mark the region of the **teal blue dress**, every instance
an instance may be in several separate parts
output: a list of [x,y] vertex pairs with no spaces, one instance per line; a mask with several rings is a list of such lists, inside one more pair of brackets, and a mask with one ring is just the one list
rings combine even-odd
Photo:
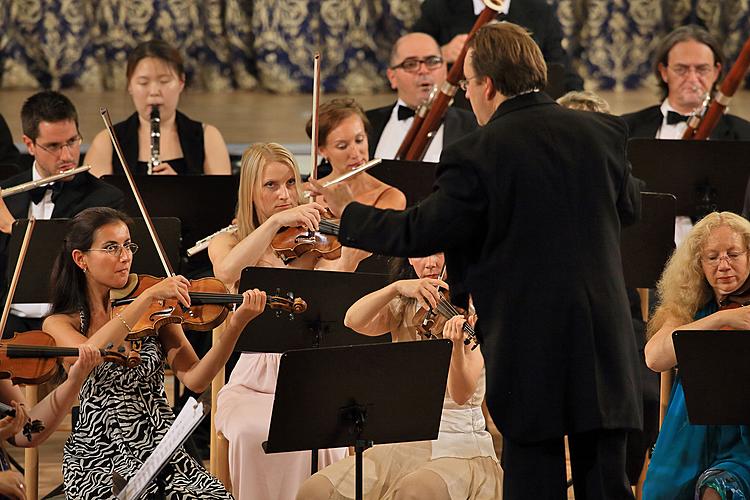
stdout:
[[[644,485],[643,496],[644,500],[691,500],[700,498],[700,493],[707,487],[715,488],[723,500],[750,500],[750,426],[721,426],[693,425],[689,423],[682,384],[678,373],[673,387],[667,412],[657,440]],[[696,314],[696,321],[719,310],[713,301]],[[744,384],[750,381],[737,381]]]

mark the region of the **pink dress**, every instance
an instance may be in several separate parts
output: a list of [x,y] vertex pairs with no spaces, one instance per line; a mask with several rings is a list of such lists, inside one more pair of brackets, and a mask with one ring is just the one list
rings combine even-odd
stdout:
[[[265,454],[260,444],[267,439],[281,354],[272,353],[244,353],[233,370],[228,383],[219,393],[215,418],[217,431],[222,432],[229,442],[229,463],[233,494],[237,500],[294,500],[301,484],[310,477],[311,455],[310,451],[272,454]],[[348,451],[345,447],[319,451],[319,467],[323,468],[345,457]]]

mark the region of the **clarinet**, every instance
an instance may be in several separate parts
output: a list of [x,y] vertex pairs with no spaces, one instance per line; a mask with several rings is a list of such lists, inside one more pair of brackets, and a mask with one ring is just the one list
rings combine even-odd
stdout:
[[160,114],[158,106],[153,106],[150,115],[151,130],[150,139],[151,137],[150,150],[151,153],[147,168],[147,175],[153,175],[153,168],[160,163]]

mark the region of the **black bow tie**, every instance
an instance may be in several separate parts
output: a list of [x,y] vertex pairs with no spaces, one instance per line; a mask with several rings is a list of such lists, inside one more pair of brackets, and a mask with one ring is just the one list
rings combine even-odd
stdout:
[[677,124],[681,122],[686,122],[689,118],[689,116],[680,114],[676,112],[672,111],[668,111],[667,116],[667,124],[672,125]]
[[48,190],[52,191],[51,201],[54,203],[61,192],[62,186],[62,182],[55,182],[54,184],[35,188],[30,191],[31,199],[34,204],[39,204],[42,200]]
[[398,121],[405,120],[414,116],[415,115],[415,111],[407,106],[399,105],[398,107],[397,114]]

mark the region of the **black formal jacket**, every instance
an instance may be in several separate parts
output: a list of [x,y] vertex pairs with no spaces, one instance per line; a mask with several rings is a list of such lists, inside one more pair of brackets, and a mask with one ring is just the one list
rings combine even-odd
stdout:
[[339,237],[343,244],[385,255],[422,256],[445,250],[451,294],[457,304],[464,305],[470,293],[479,317],[478,328],[487,370],[489,411],[503,434],[519,442],[532,442],[595,429],[637,428],[643,425],[638,360],[619,252],[621,224],[633,223],[640,215],[639,184],[631,177],[626,155],[627,128],[620,117],[563,109],[543,93],[529,93],[504,102],[486,125],[443,150],[433,193],[418,205],[405,211],[381,210],[353,202],[344,210]]
[[[476,119],[473,113],[460,108],[448,107],[444,120],[443,149],[449,145],[467,134],[476,130],[478,126]],[[370,128],[368,132],[369,154],[373,159],[379,141],[386,125],[390,119],[394,105],[384,107],[368,110],[366,115],[370,123]]]
[[[629,128],[630,137],[637,138],[655,138],[657,133],[663,122],[663,115],[661,111],[661,105],[656,105],[636,112],[622,115]],[[736,116],[729,114],[723,115],[710,135],[710,139],[717,140],[750,140],[750,122]]]
[[[117,188],[100,180],[89,173],[78,174],[70,181],[65,182],[55,202],[52,218],[71,218],[86,208],[104,206],[119,209],[124,208],[124,194]],[[29,191],[5,198],[4,202],[15,219],[28,218],[28,211],[32,200]],[[7,269],[7,246],[10,240],[10,236],[6,234],[0,234],[0,281],[3,285],[0,289],[4,297]],[[0,188],[5,188],[21,184],[32,180],[32,171],[29,169],[1,182]],[[49,242],[50,244],[59,246],[62,242]]]
[[[563,33],[555,8],[549,5],[546,0],[513,0],[504,20],[527,28],[540,48],[548,65],[559,64],[565,69],[564,87],[566,91],[583,89],[583,80],[572,70],[568,56],[562,46]],[[457,35],[469,33],[478,16],[474,14],[473,2],[469,0],[424,0],[421,7],[421,15],[410,31],[427,33],[434,37],[441,46],[449,42]]]
[[8,126],[2,115],[0,115],[0,167],[6,168],[12,171],[18,171],[20,168],[20,156],[19,152],[15,146]]

